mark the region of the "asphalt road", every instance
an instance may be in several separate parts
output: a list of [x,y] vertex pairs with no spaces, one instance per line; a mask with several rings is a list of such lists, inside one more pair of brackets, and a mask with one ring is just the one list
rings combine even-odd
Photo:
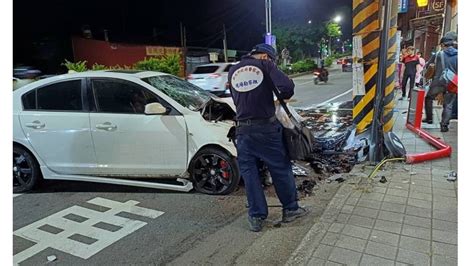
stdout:
[[[301,204],[311,206],[312,213],[307,217],[293,223],[276,227],[271,223],[281,218],[281,208],[271,208],[268,222],[262,232],[256,233],[248,231],[245,206],[246,200],[243,188],[228,196],[209,196],[193,192],[183,193],[100,184],[62,181],[46,181],[33,193],[14,196],[13,207],[14,240],[13,245],[15,262],[21,261],[20,265],[38,265],[47,263],[53,265],[128,265],[133,264],[206,265],[283,265],[312,225],[312,221],[320,216],[338,187],[338,184],[322,184],[314,196],[302,198]],[[342,73],[335,71],[330,73],[330,81],[326,84],[314,85],[310,75],[295,78],[296,89],[294,106],[302,107],[314,105],[331,99],[349,90],[351,85],[351,73]],[[266,191],[269,204],[280,204],[270,188]],[[352,99],[350,92],[332,101],[340,101]]]
[[294,100],[291,105],[295,107],[308,107],[317,105],[327,101],[332,102],[347,101],[352,99],[352,72],[343,72],[338,69],[330,71],[328,83],[318,83],[318,85],[314,84],[312,74],[294,78],[295,86],[295,94],[292,99]]

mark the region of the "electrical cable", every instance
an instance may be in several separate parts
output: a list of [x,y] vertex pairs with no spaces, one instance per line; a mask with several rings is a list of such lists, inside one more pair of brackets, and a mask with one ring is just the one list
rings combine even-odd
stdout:
[[396,161],[404,161],[407,159],[403,157],[398,157],[400,158],[391,158],[382,160],[381,162],[377,164],[373,171],[372,171],[368,177],[368,179],[373,179],[374,176],[381,166],[387,162]]
[[[238,21],[233,24],[235,25],[233,25],[226,30],[227,33],[231,32],[231,31],[245,19],[250,15],[250,13],[246,13],[245,15],[241,17]],[[208,48],[219,39],[222,37],[220,36],[218,36],[215,38],[204,47],[206,47]],[[222,34],[223,32],[221,31],[220,33]]]

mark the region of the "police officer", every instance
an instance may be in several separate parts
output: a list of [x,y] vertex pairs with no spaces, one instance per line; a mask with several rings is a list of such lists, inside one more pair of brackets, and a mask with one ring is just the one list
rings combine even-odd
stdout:
[[249,207],[248,216],[251,231],[257,232],[262,230],[263,224],[268,215],[268,207],[259,175],[257,163],[260,159],[265,162],[270,172],[277,195],[283,207],[282,222],[290,222],[308,213],[308,211],[298,205],[296,187],[290,159],[283,141],[282,126],[275,116],[275,108],[272,88],[273,84],[277,87],[282,98],[288,99],[294,95],[294,82],[278,69],[274,62],[276,55],[275,49],[271,46],[266,44],[260,44],[255,46],[249,54],[243,57],[239,63],[231,68],[228,75],[232,98],[236,106],[237,113],[236,142],[239,169],[244,180]]

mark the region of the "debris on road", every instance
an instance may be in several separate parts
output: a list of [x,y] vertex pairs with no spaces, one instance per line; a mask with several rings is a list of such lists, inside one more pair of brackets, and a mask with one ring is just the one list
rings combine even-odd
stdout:
[[332,176],[327,179],[327,182],[330,183],[334,181],[338,182],[339,183],[344,182],[347,178],[348,177],[341,174],[337,174]]
[[293,163],[292,166],[293,175],[296,176],[307,176],[308,174],[308,170],[305,168],[301,166],[296,163]]
[[47,256],[47,258],[48,262],[52,262],[57,260],[57,257],[54,255],[50,255],[52,256]]
[[305,180],[297,187],[298,191],[306,193],[304,194],[306,195],[312,195],[314,187],[317,185],[316,181],[312,180]]
[[358,147],[354,146],[355,129],[352,120],[352,102],[343,102],[345,103],[334,104],[319,108],[306,109],[302,110],[298,110],[299,115],[303,117],[305,126],[309,128],[314,137],[313,148],[313,152],[307,160],[315,171],[322,174],[345,173],[349,172],[354,166],[357,161],[357,157]]
[[379,182],[382,183],[386,183],[387,181],[386,177],[384,176],[381,177]]
[[447,176],[447,180],[453,182],[457,180],[457,175],[456,171],[452,171],[448,173]]

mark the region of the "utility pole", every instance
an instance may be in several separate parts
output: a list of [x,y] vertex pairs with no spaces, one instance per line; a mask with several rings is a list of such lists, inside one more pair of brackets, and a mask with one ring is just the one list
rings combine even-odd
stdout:
[[186,72],[187,64],[186,65],[187,58],[186,54],[187,54],[186,34],[186,30],[185,25],[184,27],[181,21],[180,24],[180,30],[181,40],[182,54],[184,62],[184,72],[185,78],[187,74]]
[[266,29],[266,34],[270,33],[271,34],[272,25],[271,20],[271,0],[265,0],[265,11],[266,23],[265,21]]
[[269,12],[268,10],[269,14],[268,19],[269,27],[269,31],[267,31],[271,34],[272,33],[272,29],[271,14],[272,14],[271,11],[271,0],[268,0],[268,8]]
[[268,17],[269,19],[268,0],[265,0],[265,17],[266,33],[270,32],[269,31],[269,26],[268,19],[269,21]]
[[271,45],[276,49],[274,41],[274,39],[271,32],[272,28],[271,15],[271,0],[265,0],[265,15],[266,19],[265,23],[266,27],[265,38],[265,43]]
[[183,32],[183,26],[181,21],[180,23],[180,38],[181,46],[184,50],[184,40],[183,35],[184,37]]
[[224,56],[226,64],[228,62],[227,51],[227,42],[226,31],[225,24],[223,24],[223,40]]
[[390,17],[392,5],[392,0],[384,0],[383,15],[383,27],[381,32],[380,43],[379,56],[378,73],[376,87],[376,92],[374,104],[374,113],[371,130],[371,138],[369,159],[373,162],[380,162],[384,157],[383,113],[384,109],[384,98],[386,82],[386,77],[387,57],[389,42],[388,44],[390,24]]

